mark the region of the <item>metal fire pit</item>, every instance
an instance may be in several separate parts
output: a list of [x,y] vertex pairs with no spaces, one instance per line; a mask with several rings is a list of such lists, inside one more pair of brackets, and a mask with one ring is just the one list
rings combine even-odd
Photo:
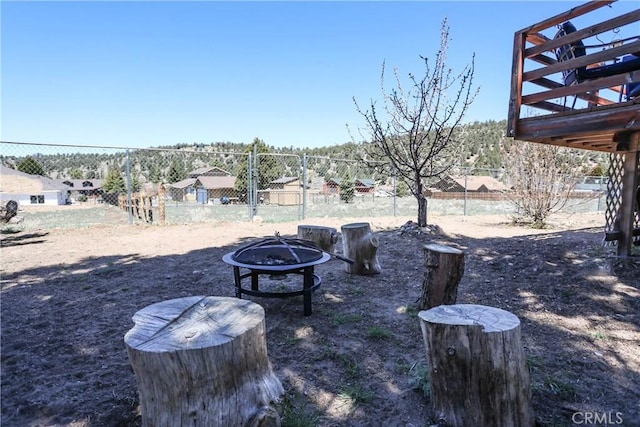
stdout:
[[[228,253],[221,258],[224,262],[233,266],[236,297],[241,298],[243,294],[260,297],[273,298],[284,298],[298,296],[303,296],[304,316],[312,315],[312,304],[311,295],[321,284],[321,278],[314,273],[314,267],[329,260],[331,255],[321,250],[312,242],[300,239],[282,239],[277,232],[275,237],[251,243],[233,252]],[[274,277],[290,274],[299,274],[303,276],[302,288],[294,291],[271,292],[260,290],[259,276],[264,274]],[[251,277],[251,289],[242,286],[242,280]],[[250,270],[242,274],[241,268]]]

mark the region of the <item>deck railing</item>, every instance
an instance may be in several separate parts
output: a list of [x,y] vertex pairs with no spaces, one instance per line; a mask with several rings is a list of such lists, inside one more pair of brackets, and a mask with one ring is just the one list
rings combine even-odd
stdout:
[[[609,5],[615,1],[592,1],[526,28],[515,33],[508,129],[509,135],[518,139],[605,151],[620,151],[618,133],[640,130],[638,115],[640,97],[628,99],[623,93],[625,86],[640,80],[640,62],[633,62],[624,69],[623,60],[630,59],[640,61],[640,8],[591,25],[576,26],[576,31],[566,34],[559,34],[559,28],[563,23],[585,15],[585,19],[572,21],[582,23],[589,17],[588,13]],[[595,67],[609,71],[601,76],[565,84],[562,74],[582,67],[589,69]],[[556,57],[556,50],[581,42],[585,45],[584,55],[560,61]],[[625,34],[618,39],[615,34]],[[601,41],[611,39],[606,44]]]

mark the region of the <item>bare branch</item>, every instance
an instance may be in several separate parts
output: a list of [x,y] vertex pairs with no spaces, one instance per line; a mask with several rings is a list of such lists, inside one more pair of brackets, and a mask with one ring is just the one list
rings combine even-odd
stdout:
[[446,173],[456,161],[455,156],[461,143],[456,137],[456,131],[461,125],[463,117],[473,101],[478,90],[473,88],[474,60],[457,75],[446,65],[449,42],[449,27],[445,19],[441,25],[440,46],[433,61],[421,56],[424,74],[419,77],[409,72],[407,79],[401,78],[399,71],[394,69],[393,76],[395,84],[391,90],[386,89],[386,61],[382,63],[381,77],[382,110],[377,110],[375,101],[371,101],[369,109],[363,112],[355,99],[356,110],[364,119],[368,143],[365,147],[365,153],[371,162],[385,162],[407,184],[418,203],[418,225],[426,226],[426,198],[424,194],[424,180]]

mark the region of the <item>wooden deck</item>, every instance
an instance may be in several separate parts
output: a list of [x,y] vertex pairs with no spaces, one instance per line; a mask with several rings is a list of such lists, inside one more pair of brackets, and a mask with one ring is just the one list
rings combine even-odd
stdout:
[[[640,131],[640,97],[627,101],[620,91],[627,83],[640,82],[640,68],[564,86],[562,71],[583,67],[591,68],[593,64],[606,65],[617,63],[626,55],[640,54],[640,9],[615,17],[615,4],[611,9],[612,16],[605,21],[585,25],[589,12],[610,5],[616,1],[591,1],[585,4],[516,32],[514,39],[514,50],[508,124],[508,135],[518,140],[529,141],[582,149],[619,153],[640,151],[637,139],[631,136]],[[587,46],[586,55],[562,62],[556,60],[555,49],[580,40]],[[577,31],[558,38],[554,38],[561,23],[574,19]],[[619,29],[632,36],[604,44],[599,40],[614,40],[614,32]],[[554,3],[540,3],[546,7]]]

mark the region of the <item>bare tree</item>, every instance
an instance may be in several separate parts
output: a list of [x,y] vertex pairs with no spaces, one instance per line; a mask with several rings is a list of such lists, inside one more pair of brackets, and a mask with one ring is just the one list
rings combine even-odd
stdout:
[[544,227],[549,215],[563,208],[567,202],[578,181],[580,158],[569,155],[569,150],[557,146],[521,141],[513,141],[504,153],[504,161],[508,174],[511,189],[509,193],[510,200],[516,207],[515,221],[525,221],[530,222],[536,227]]
[[460,74],[454,74],[453,70],[447,66],[447,56],[449,41],[449,27],[445,18],[441,27],[440,48],[436,55],[433,64],[425,57],[420,56],[425,68],[423,78],[418,78],[409,72],[409,91],[404,91],[397,69],[394,72],[396,86],[388,93],[385,88],[385,63],[383,62],[381,76],[383,111],[379,112],[376,108],[376,102],[372,100],[368,110],[363,110],[354,97],[357,111],[363,116],[366,126],[364,138],[370,142],[363,145],[367,160],[374,168],[381,162],[398,175],[399,179],[407,184],[418,204],[418,225],[422,227],[427,226],[427,199],[424,191],[425,179],[437,177],[449,170],[455,163],[455,152],[459,145],[456,135],[462,119],[477,94],[478,89],[472,90],[472,83],[474,72],[474,54],[470,64],[466,66]]

